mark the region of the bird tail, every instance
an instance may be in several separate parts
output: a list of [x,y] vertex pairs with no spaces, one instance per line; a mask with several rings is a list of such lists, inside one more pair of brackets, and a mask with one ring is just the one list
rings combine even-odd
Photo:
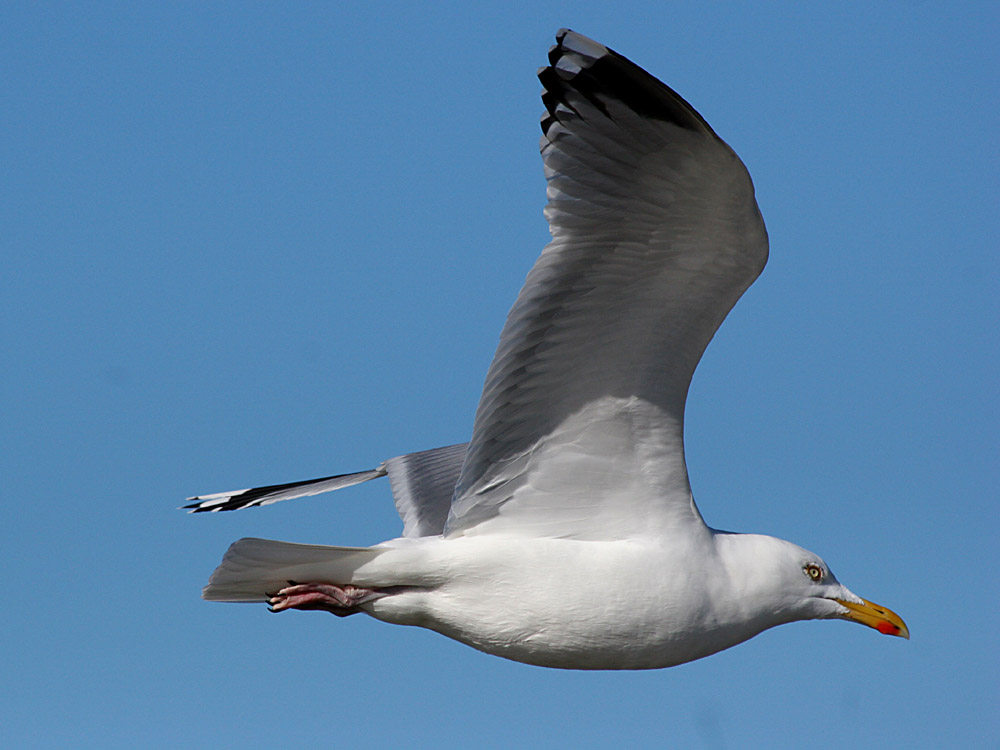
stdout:
[[357,547],[343,547],[299,544],[256,538],[244,538],[232,544],[202,592],[204,600],[231,602],[265,602],[269,594],[287,586],[290,581],[313,582],[321,581],[336,584],[352,584],[359,568],[374,561],[386,549]]

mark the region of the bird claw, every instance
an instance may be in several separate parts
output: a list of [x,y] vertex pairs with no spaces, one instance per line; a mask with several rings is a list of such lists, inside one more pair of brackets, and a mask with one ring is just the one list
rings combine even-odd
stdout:
[[353,614],[361,604],[384,596],[386,593],[373,589],[360,588],[350,585],[338,585],[323,583],[307,583],[303,584],[289,581],[289,585],[275,593],[267,595],[269,611],[276,613],[290,609],[328,611],[339,616]]

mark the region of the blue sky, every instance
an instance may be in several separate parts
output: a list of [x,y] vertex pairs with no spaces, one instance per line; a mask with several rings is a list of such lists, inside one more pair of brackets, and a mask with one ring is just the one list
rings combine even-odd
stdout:
[[[241,747],[335,745],[432,747],[665,746],[705,747],[997,747],[998,723],[997,382],[998,10],[990,3],[899,2],[856,5],[627,2],[445,3],[5,3],[0,38],[0,223],[3,240],[0,310],[4,376],[0,381],[0,467],[6,498],[0,541],[8,591],[0,656],[0,743],[5,747]],[[913,632],[910,643],[842,622],[807,622],[776,628],[735,649],[678,668],[642,673],[571,673],[523,666],[484,655],[428,632],[312,613],[269,614],[261,607],[204,603],[198,591],[230,542],[243,536],[358,545],[376,543],[400,531],[385,483],[241,513],[191,517],[175,509],[189,495],[369,468],[388,456],[464,440],[505,313],[547,237],[538,146],[540,105],[536,73],[559,26],[570,26],[619,50],[681,92],[740,154],[752,174],[771,238],[771,262],[712,342],[696,375],[688,406],[687,449],[694,492],[710,525],[779,535],[822,554],[846,586],[901,613]]]

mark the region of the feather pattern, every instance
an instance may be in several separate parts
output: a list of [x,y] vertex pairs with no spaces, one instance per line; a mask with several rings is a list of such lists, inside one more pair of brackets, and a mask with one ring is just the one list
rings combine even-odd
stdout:
[[547,181],[547,217],[553,238],[532,269],[508,317],[483,390],[468,451],[445,531],[448,536],[519,531],[536,535],[581,538],[616,538],[645,533],[680,517],[701,520],[691,500],[683,454],[683,410],[690,379],[702,353],[729,310],[761,271],[767,259],[767,238],[748,173],[738,157],[679,95],[625,58],[586,37],[563,30],[538,76],[544,85],[541,150]]
[[189,504],[182,506],[192,513],[230,511],[249,507],[269,505],[281,501],[333,491],[385,476],[389,478],[397,511],[404,523],[403,537],[415,537],[441,534],[447,517],[454,488],[464,460],[467,444],[463,443],[389,458],[371,470],[275,485],[212,494],[188,498]]

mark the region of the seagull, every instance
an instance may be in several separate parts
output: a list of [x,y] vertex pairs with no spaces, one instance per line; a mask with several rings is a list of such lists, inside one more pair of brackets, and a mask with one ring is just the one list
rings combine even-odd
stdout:
[[690,380],[705,348],[729,311],[764,268],[769,245],[750,176],[738,156],[681,96],[623,56],[578,33],[563,28],[538,75],[544,89],[541,150],[547,184],[546,216],[552,235],[511,308],[487,376],[469,442],[392,458],[367,471],[190,498],[190,512],[228,511],[326,492],[387,476],[404,526],[402,536],[368,548],[308,545],[245,537],[231,545],[202,594],[207,601],[266,602],[272,611],[321,610],[341,617],[361,612],[384,622],[428,628],[488,654],[543,667],[589,670],[653,669],[678,665],[727,649],[779,624],[808,619],[842,618],[908,639],[908,630],[900,616],[847,590],[818,555],[777,537],[719,531],[705,524],[692,495],[684,458],[683,415]]

